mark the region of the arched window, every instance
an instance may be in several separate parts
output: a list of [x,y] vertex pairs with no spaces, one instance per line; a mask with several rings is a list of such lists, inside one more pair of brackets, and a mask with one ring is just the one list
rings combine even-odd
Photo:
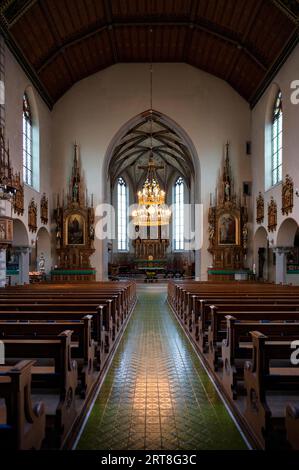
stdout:
[[272,123],[272,149],[271,172],[271,177],[272,185],[279,183],[282,179],[282,144],[283,128],[282,130],[283,122],[282,97],[281,91],[279,91],[276,98],[273,110]]
[[178,251],[179,250],[184,250],[184,181],[182,177],[179,177],[176,181],[174,187],[174,199],[173,222],[173,234],[174,250]]
[[128,189],[126,183],[123,178],[119,177],[117,185],[117,206],[118,216],[117,220],[118,238],[118,251],[127,251],[128,249],[127,225],[128,219]]
[[24,93],[23,98],[23,178],[25,183],[33,187],[33,134],[32,115],[29,102],[28,97],[26,93]]

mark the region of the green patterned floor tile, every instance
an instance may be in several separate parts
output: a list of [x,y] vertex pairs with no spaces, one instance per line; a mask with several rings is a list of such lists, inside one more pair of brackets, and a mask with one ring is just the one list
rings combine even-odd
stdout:
[[166,302],[166,291],[158,285],[139,288],[138,303],[116,353],[78,444],[77,448],[85,450],[140,450],[145,449],[159,450],[243,449],[247,448],[241,435],[227,411],[189,342],[173,316]]

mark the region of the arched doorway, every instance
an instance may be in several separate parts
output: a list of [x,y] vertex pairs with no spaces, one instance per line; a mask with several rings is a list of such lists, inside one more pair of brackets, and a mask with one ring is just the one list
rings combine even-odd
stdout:
[[29,283],[29,268],[30,264],[29,260],[30,256],[30,251],[28,233],[26,227],[22,221],[18,219],[13,219],[13,241],[12,246],[8,248],[7,253],[7,273],[10,284],[24,284]]
[[277,247],[293,247],[294,245],[295,236],[298,229],[298,225],[296,221],[292,218],[287,218],[287,219],[283,221],[279,228],[277,235],[277,239],[276,243]]
[[[195,204],[201,203],[200,166],[196,150],[191,140],[182,128],[168,117],[156,111],[146,111],[129,121],[120,129],[111,142],[107,151],[103,170],[105,202],[116,207],[116,185],[118,178],[122,177],[128,186],[128,197],[131,203],[137,203],[136,195],[141,186],[146,175],[144,168],[151,152],[159,170],[157,170],[157,176],[160,186],[166,190],[167,205],[172,205],[172,187],[179,177],[183,178],[186,189],[186,202],[190,203],[190,213],[191,227],[195,222]],[[180,263],[193,266],[193,271],[198,278],[200,274],[200,250],[179,253],[175,253],[170,242],[167,252],[167,260],[174,258],[181,259]],[[124,253],[117,253],[116,244],[107,240],[103,245],[103,252],[104,278],[108,272],[108,261],[124,258]],[[131,245],[125,258],[133,261],[135,254]],[[171,226],[169,232],[170,240],[172,236]]]
[[266,229],[263,227],[259,227],[256,232],[254,236],[254,263],[256,267],[256,273],[257,279],[262,280],[268,280],[268,235]]
[[299,258],[298,248],[295,247],[295,243],[298,243],[298,223],[292,218],[286,218],[280,226],[277,234],[276,247],[275,251],[276,253],[276,283],[286,283],[299,284],[298,268]]

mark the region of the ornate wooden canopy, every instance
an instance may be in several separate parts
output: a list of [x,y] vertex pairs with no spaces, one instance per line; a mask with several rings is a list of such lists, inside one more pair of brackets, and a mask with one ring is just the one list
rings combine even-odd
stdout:
[[5,0],[0,2],[1,29],[8,44],[31,77],[50,107],[77,81],[118,62],[147,62],[152,58],[154,62],[185,62],[215,75],[225,80],[253,105],[285,59],[298,42],[298,18],[299,8],[297,0],[87,0]]

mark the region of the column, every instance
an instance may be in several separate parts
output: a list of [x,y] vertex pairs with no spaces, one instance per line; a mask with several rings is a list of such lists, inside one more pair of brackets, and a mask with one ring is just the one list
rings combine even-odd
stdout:
[[21,285],[25,284],[29,284],[29,260],[30,248],[28,247],[17,247],[15,251],[19,253],[19,284]]
[[275,280],[276,284],[286,284],[287,280],[287,262],[286,257],[287,253],[291,250],[287,247],[275,247],[273,251],[275,252],[276,256],[275,276]]

